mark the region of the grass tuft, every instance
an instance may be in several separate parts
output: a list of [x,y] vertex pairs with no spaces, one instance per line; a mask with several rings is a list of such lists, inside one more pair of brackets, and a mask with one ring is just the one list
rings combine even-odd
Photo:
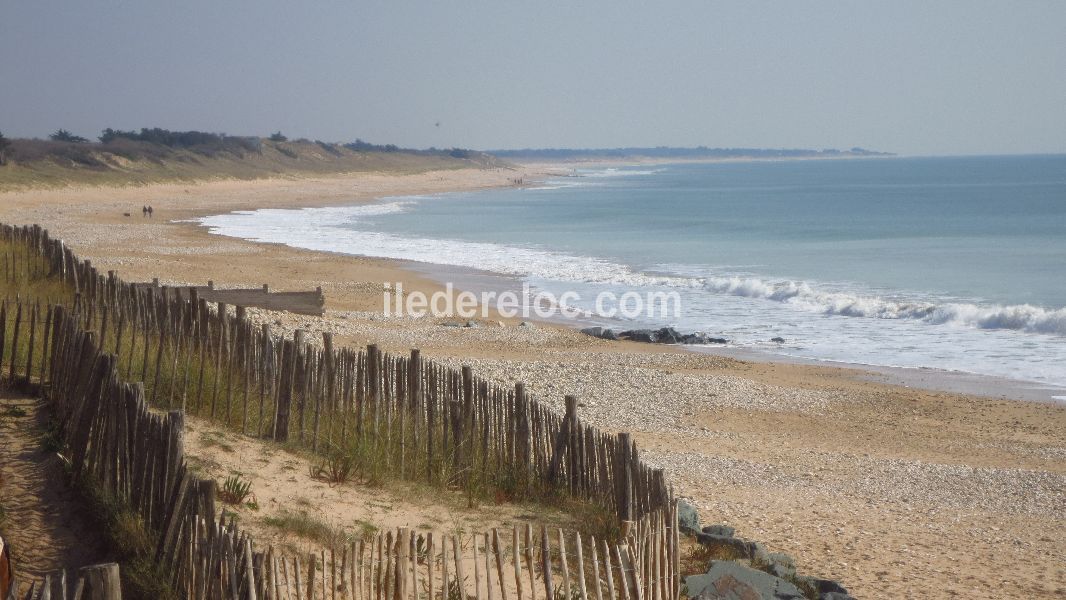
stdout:
[[242,505],[251,493],[251,482],[244,480],[241,474],[237,473],[226,478],[222,485],[218,490],[217,495],[219,499],[228,504],[235,506]]
[[287,533],[312,541],[317,542],[327,547],[342,545],[348,541],[348,537],[342,529],[332,526],[321,519],[311,515],[304,511],[296,512],[282,511],[276,515],[263,518],[263,523]]

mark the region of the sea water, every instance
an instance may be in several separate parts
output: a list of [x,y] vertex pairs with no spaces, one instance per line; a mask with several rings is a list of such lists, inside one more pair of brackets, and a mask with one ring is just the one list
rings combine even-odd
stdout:
[[[208,217],[201,222],[216,233],[298,247],[480,269],[519,279],[542,291],[579,291],[586,321],[627,328],[671,325],[684,332],[700,331],[729,339],[732,347],[800,358],[897,367],[923,367],[1066,386],[1066,156],[1008,156],[710,163],[574,169],[530,187],[383,199],[370,205],[292,210],[263,210]],[[593,300],[600,291],[667,291],[679,293],[681,313],[665,318],[608,319],[596,316]]]

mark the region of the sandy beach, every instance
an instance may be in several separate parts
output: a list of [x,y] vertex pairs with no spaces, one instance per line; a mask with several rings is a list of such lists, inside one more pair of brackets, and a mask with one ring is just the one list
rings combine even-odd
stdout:
[[[393,352],[419,346],[425,355],[451,365],[471,364],[479,374],[507,383],[522,381],[540,398],[561,407],[563,394],[579,395],[583,419],[610,431],[632,431],[649,460],[665,468],[678,493],[698,506],[704,524],[723,523],[737,527],[737,534],[794,556],[801,573],[840,579],[857,598],[1057,598],[1066,591],[1066,409],[1064,405],[921,390],[871,381],[871,375],[857,369],[741,360],[665,347],[597,340],[556,324],[519,325],[519,319],[490,319],[473,328],[444,327],[445,319],[382,316],[383,282],[403,282],[405,289],[437,290],[440,284],[397,261],[314,252],[214,236],[189,219],[236,210],[322,206],[365,202],[385,196],[434,193],[509,185],[513,178],[532,180],[558,168],[539,165],[518,170],[459,170],[396,176],[385,174],[109,188],[70,188],[0,193],[0,221],[15,224],[39,223],[101,268],[114,270],[126,280],[235,287],[268,285],[276,290],[306,290],[321,286],[327,299],[327,315],[321,318],[254,310],[248,312],[285,335],[300,327],[314,336],[330,330],[342,344],[376,343]],[[156,209],[152,220],[141,217],[142,204]]]

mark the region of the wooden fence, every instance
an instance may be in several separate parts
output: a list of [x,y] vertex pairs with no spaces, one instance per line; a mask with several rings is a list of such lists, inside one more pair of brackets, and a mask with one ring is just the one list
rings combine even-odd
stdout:
[[[105,278],[38,227],[0,227],[0,241],[17,248],[2,258],[5,276],[60,277],[74,292],[69,305],[26,300],[0,303],[0,366],[6,363],[9,382],[42,382],[60,423],[73,474],[87,479],[138,514],[155,542],[155,562],[188,598],[342,598],[384,600],[538,599],[542,588],[545,600],[673,600],[679,591],[676,510],[662,473],[642,464],[628,435],[610,436],[579,421],[574,398],[567,398],[567,411],[561,417],[525,394],[521,384],[507,391],[476,378],[468,367],[456,372],[422,359],[416,349],[410,356],[390,356],[371,346],[364,350],[334,349],[327,334],[320,349],[297,333],[292,340],[275,340],[266,326],[255,328],[238,308],[232,316],[223,305],[212,311],[202,299],[144,293],[109,274]],[[271,548],[256,550],[251,538],[232,523],[221,522],[215,509],[216,483],[191,477],[183,459],[183,411],[211,416],[252,434],[306,446],[333,457],[356,445],[373,469],[443,485],[486,486],[520,495],[563,494],[596,503],[619,517],[624,531],[610,543],[532,529],[459,538],[399,530],[306,558],[304,564]]]
[[[232,288],[228,289],[216,288],[211,280],[206,286],[190,286],[172,289],[176,293],[189,293],[194,290],[198,297],[211,302],[224,302],[229,304],[255,307],[270,310],[285,311],[314,316],[325,315],[325,298],[320,286],[313,291],[271,291],[266,283],[260,288]],[[151,283],[130,283],[135,286],[149,288],[156,292],[162,291],[158,279],[154,279]]]
[[[328,332],[319,345],[310,343],[302,330],[285,340],[272,336],[268,325],[253,326],[239,306],[232,311],[222,302],[213,310],[192,288],[183,293],[154,293],[123,282],[112,272],[101,276],[88,261],[78,261],[72,251],[39,227],[2,227],[0,237],[22,247],[27,270],[43,271],[68,283],[75,295],[73,305],[82,328],[97,332],[100,348],[115,354],[124,377],[145,381],[147,398],[154,407],[175,408],[221,420],[247,433],[328,453],[357,453],[394,475],[509,497],[527,498],[561,494],[592,502],[615,514],[620,521],[635,520],[672,505],[673,496],[662,472],[643,463],[628,433],[608,434],[579,420],[576,397],[567,397],[563,416],[527,394],[521,382],[508,390],[474,375],[470,368],[449,369],[422,358],[417,349],[405,356],[390,355],[371,345],[363,349],[335,348]],[[49,307],[36,305],[27,309],[45,315]]]
[[0,600],[122,600],[120,568],[117,562],[87,566],[69,572],[65,569],[46,574],[42,580],[30,582],[24,594],[18,594],[16,581],[7,595],[0,593]]

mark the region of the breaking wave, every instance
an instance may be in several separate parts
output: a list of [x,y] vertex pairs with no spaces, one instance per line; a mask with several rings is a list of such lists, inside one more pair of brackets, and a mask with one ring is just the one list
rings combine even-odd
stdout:
[[1050,309],[1026,304],[1005,306],[964,303],[890,299],[878,296],[867,296],[844,292],[831,292],[818,289],[805,282],[787,281],[770,282],[754,277],[708,277],[703,282],[703,287],[712,292],[788,303],[807,310],[832,315],[886,319],[913,319],[935,324],[950,324],[970,326],[982,329],[1007,329],[1046,334],[1066,335],[1066,308]]
[[237,212],[199,219],[213,233],[256,241],[278,243],[309,249],[416,261],[477,269],[509,275],[547,280],[629,287],[660,287],[723,294],[782,303],[807,312],[858,318],[916,320],[931,324],[1007,330],[1066,336],[1066,308],[1051,309],[1030,305],[986,305],[921,298],[892,297],[831,288],[835,286],[781,279],[770,280],[752,276],[721,276],[689,271],[683,268],[667,268],[665,273],[648,273],[608,260],[533,248],[457,240],[405,237],[355,228],[361,219],[409,210],[423,197],[413,196],[360,206],[301,209],[267,209]]

